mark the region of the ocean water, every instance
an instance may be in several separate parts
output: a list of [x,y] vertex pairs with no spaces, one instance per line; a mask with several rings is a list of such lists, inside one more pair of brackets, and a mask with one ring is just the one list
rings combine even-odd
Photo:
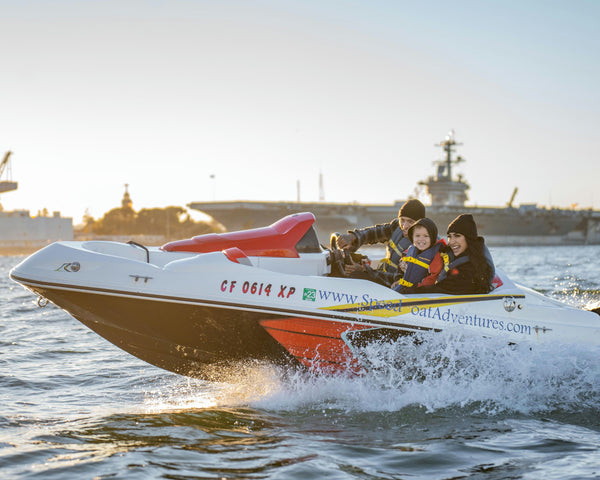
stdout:
[[[530,349],[506,345],[492,339],[468,339],[443,335],[423,336],[421,345],[386,345],[368,354],[385,366],[401,346],[406,363],[396,368],[382,368],[362,378],[324,377],[284,371],[268,364],[249,363],[225,374],[220,384],[180,377],[150,366],[113,346],[53,305],[39,309],[34,296],[8,278],[8,271],[23,258],[0,256],[0,478],[81,479],[223,479],[461,479],[600,479],[600,348],[556,346]],[[491,249],[497,264],[519,282],[578,308],[600,306],[599,246]]]

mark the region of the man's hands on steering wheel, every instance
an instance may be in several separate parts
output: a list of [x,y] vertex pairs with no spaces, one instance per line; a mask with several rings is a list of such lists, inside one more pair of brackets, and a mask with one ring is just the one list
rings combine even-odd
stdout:
[[337,247],[343,250],[352,248],[357,240],[356,235],[350,232],[343,234],[336,233],[337,237],[336,242],[337,240]]
[[344,277],[350,275],[355,272],[364,270],[363,264],[355,262],[350,251],[350,248],[356,239],[355,235],[351,233],[343,234],[333,233],[330,238],[330,248],[331,246],[330,262],[332,266],[331,275]]

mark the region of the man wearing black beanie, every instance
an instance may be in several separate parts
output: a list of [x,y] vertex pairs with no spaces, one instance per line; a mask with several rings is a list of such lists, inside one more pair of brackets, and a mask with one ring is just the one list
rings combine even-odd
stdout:
[[425,206],[418,199],[410,199],[401,206],[397,218],[388,223],[349,231],[345,234],[340,235],[337,240],[339,248],[348,249],[353,252],[365,244],[371,244],[386,243],[386,256],[380,263],[377,270],[358,264],[346,265],[346,274],[354,278],[365,278],[389,287],[403,272],[399,268],[400,261],[411,244],[407,236],[409,228],[417,221],[426,216]]

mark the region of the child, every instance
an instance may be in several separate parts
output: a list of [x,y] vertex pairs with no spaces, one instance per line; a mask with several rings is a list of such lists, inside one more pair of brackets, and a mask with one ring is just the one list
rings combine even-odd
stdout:
[[401,293],[408,293],[405,291],[413,287],[418,287],[435,284],[437,278],[443,267],[443,260],[440,254],[440,249],[446,242],[442,239],[438,240],[438,231],[434,222],[428,218],[422,218],[415,223],[408,231],[408,237],[413,245],[409,248],[406,255],[402,260],[406,263],[406,267],[403,277],[391,288]]

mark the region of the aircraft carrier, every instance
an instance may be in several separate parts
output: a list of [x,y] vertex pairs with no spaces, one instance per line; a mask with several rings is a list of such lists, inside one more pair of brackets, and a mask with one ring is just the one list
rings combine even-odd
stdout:
[[[455,156],[457,144],[453,130],[437,145],[444,150],[444,158],[437,162],[436,174],[420,182],[431,198],[431,204],[426,206],[427,216],[436,222],[441,233],[445,233],[446,226],[460,213],[471,213],[476,221],[479,232],[490,246],[569,245],[600,244],[600,211],[591,210],[546,208],[531,204],[512,206],[517,189],[505,207],[474,207],[465,205],[469,185],[460,175],[453,175],[453,166],[464,161],[463,157]],[[202,212],[212,217],[230,231],[266,226],[289,214],[308,211],[316,216],[315,228],[320,242],[328,246],[331,232],[340,232],[387,222],[395,218],[405,199],[391,204],[375,204],[308,202],[279,202],[238,200],[215,202],[191,202],[188,207]]]

